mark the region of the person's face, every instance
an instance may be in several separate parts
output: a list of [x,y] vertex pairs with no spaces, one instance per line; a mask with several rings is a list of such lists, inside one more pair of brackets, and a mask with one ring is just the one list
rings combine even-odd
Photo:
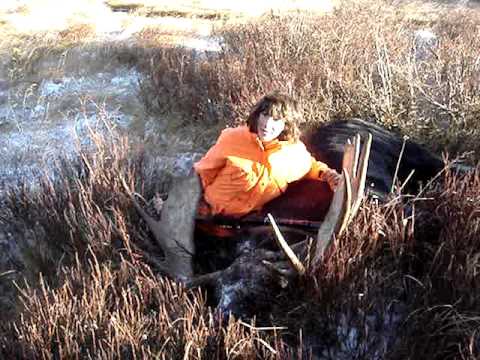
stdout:
[[265,141],[271,141],[277,138],[281,134],[285,127],[285,121],[282,119],[275,119],[269,115],[260,114],[257,125],[257,133],[260,140]]

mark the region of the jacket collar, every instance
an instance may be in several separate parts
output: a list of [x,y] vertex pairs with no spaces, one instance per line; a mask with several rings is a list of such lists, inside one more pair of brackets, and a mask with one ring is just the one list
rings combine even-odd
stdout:
[[279,148],[283,145],[281,144],[286,142],[283,141],[279,141],[278,139],[271,140],[273,141],[264,142],[259,139],[258,135],[249,131],[248,127],[245,126],[245,130],[248,132],[251,137],[253,142],[254,142],[259,146],[262,151],[271,151]]

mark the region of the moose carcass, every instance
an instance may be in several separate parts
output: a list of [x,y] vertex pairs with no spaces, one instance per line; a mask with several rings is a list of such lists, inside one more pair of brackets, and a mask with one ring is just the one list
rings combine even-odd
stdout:
[[[309,149],[316,158],[343,172],[343,180],[334,195],[322,182],[305,180],[290,185],[285,194],[266,205],[262,212],[242,220],[253,223],[268,215],[273,227],[263,226],[248,227],[247,232],[265,238],[274,232],[281,250],[271,246],[244,246],[237,251],[232,262],[225,267],[203,274],[194,271],[195,244],[193,238],[193,231],[195,219],[195,208],[191,204],[197,202],[201,195],[200,183],[193,176],[175,184],[164,207],[161,220],[155,222],[132,196],[133,203],[151,230],[157,243],[164,253],[164,260],[157,264],[164,273],[182,281],[188,286],[206,286],[215,289],[217,303],[220,310],[243,314],[251,313],[248,308],[249,304],[268,303],[268,290],[281,285],[306,271],[304,259],[309,255],[312,259],[311,268],[318,267],[332,238],[340,233],[359,206],[364,190],[366,179],[368,185],[374,184],[374,192],[382,196],[390,189],[402,147],[404,148],[404,158],[400,163],[398,174],[400,179],[405,178],[415,168],[418,180],[426,180],[442,168],[444,163],[413,143],[407,141],[404,146],[400,138],[380,127],[360,120],[352,120],[329,124],[306,134],[303,139]],[[310,242],[307,237],[291,246],[287,246],[275,222],[275,217],[300,221],[322,221],[315,240]],[[370,133],[374,136],[368,171],[367,167],[371,141]],[[363,142],[362,156],[358,155]],[[287,231],[295,233],[290,226]],[[358,133],[364,136],[354,136]]]
[[[444,168],[443,161],[419,145],[371,122],[358,119],[351,119],[332,122],[322,126],[313,128],[303,134],[302,140],[314,157],[340,172],[342,168],[342,162],[344,146],[347,140],[356,134],[360,134],[362,139],[366,138],[368,133],[373,137],[366,183],[366,193],[383,201],[391,191],[396,173],[396,180],[405,185],[404,192],[415,193],[420,183],[425,184]],[[271,213],[276,217],[312,221],[320,221],[324,218],[333,195],[326,183],[310,180],[301,180],[289,185],[286,192],[280,197],[267,204],[264,208],[261,216]]]
[[[176,183],[171,190],[162,212],[161,220],[157,221],[147,213],[132,195],[133,204],[147,223],[164,255],[164,260],[156,263],[160,269],[170,276],[183,282],[188,286],[209,286],[214,288],[218,298],[219,308],[224,311],[232,311],[237,314],[249,313],[245,306],[250,303],[247,298],[255,299],[256,304],[268,301],[260,301],[269,293],[264,290],[283,284],[293,278],[306,273],[305,258],[312,257],[311,269],[315,269],[321,263],[325,251],[334,237],[340,234],[359,207],[363,196],[371,142],[371,135],[360,153],[360,136],[358,135],[345,145],[345,149],[342,168],[343,177],[332,198],[328,213],[317,232],[316,239],[313,243],[306,239],[289,247],[273,217],[269,213],[268,218],[271,223],[279,249],[263,248],[243,250],[227,268],[200,275],[195,273],[193,261],[195,250],[193,234],[196,206],[191,205],[197,203],[201,195],[201,186],[195,175]],[[131,193],[126,183],[127,192]]]

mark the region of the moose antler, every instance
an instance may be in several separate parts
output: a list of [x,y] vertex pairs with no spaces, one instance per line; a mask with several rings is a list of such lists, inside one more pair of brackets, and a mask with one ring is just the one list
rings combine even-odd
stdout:
[[191,280],[193,276],[193,263],[192,259],[195,249],[193,238],[194,224],[198,201],[201,195],[201,184],[196,175],[178,180],[173,186],[169,193],[169,197],[165,202],[163,207],[160,222],[149,215],[147,213],[137,201],[133,193],[122,178],[122,183],[134,206],[143,219],[147,224],[154,237],[157,244],[164,253],[164,260],[156,265],[163,271],[172,277],[186,282]]
[[331,205],[323,223],[318,231],[317,238],[315,255],[313,256],[312,267],[313,272],[318,268],[323,258],[324,253],[334,238],[340,236],[348,224],[355,215],[359,208],[364,195],[365,183],[372,138],[371,134],[369,134],[360,155],[360,135],[355,136],[353,144],[350,142],[346,144],[343,161],[343,178],[333,197]]
[[289,246],[282,234],[275,221],[273,216],[269,213],[267,216],[273,228],[274,232],[276,236],[277,243],[283,251],[287,257],[294,269],[302,276],[305,272],[305,268],[302,263],[298,258],[293,250]]
[[[360,135],[357,134],[354,139],[346,143],[342,164],[342,177],[336,189],[329,209],[318,231],[316,244],[312,262],[312,271],[318,269],[326,250],[329,246],[334,238],[340,236],[351,220],[356,214],[359,208],[364,195],[366,176],[370,151],[372,140],[370,133],[360,153]],[[294,269],[302,276],[305,272],[305,268],[295,253],[287,244],[279,230],[272,215],[268,213],[268,217],[274,229],[278,243]]]

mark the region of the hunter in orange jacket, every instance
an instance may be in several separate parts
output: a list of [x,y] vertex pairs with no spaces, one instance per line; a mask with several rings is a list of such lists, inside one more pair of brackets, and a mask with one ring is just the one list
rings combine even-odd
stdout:
[[[292,133],[294,123],[288,123],[283,119],[288,118],[291,103],[287,97],[274,93],[261,99],[253,109],[249,117],[249,126],[230,128],[223,130],[216,143],[199,162],[194,164],[194,169],[200,177],[204,192],[204,199],[210,206],[212,215],[220,214],[227,216],[240,217],[254,210],[260,209],[264,204],[275,198],[285,191],[289,183],[305,177],[328,181],[334,187],[338,178],[336,172],[323,163],[315,160],[307,150],[304,144],[296,138],[290,138],[281,135],[286,133],[285,128]],[[268,129],[269,123],[273,127]]]

